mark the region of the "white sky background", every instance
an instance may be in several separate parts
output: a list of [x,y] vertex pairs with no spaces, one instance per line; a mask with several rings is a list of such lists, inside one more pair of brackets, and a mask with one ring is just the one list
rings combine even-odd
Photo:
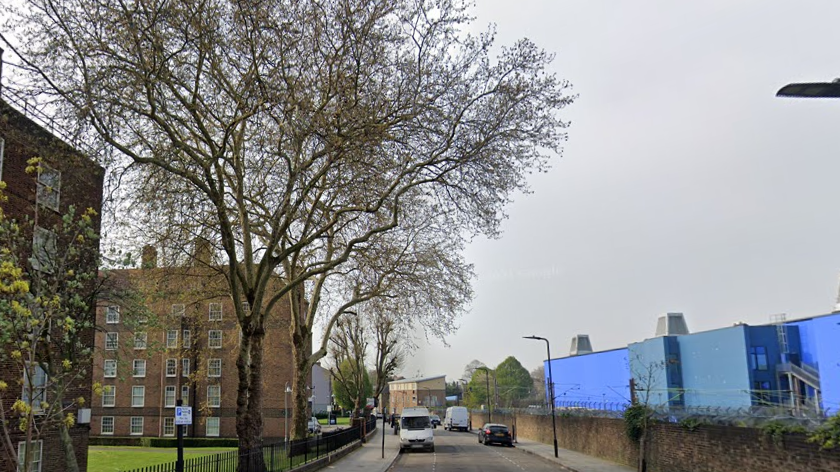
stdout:
[[533,334],[551,339],[552,357],[567,356],[572,335],[589,333],[595,350],[612,349],[653,336],[658,314],[683,311],[693,332],[745,323],[763,324],[775,313],[787,313],[790,319],[831,312],[836,298],[840,254],[840,100],[776,99],[778,88],[795,81],[828,81],[840,76],[840,1],[721,0],[700,2],[640,0],[630,2],[598,0],[477,0],[478,25],[497,24],[499,45],[525,36],[557,55],[553,67],[559,77],[571,80],[580,99],[563,114],[573,122],[563,157],[554,159],[552,171],[531,178],[533,194],[516,197],[500,240],[476,240],[467,253],[478,274],[475,302],[446,349],[439,342],[425,347],[406,365],[405,374],[447,375],[449,381],[460,377],[466,364],[475,358],[493,367],[512,354],[530,371],[545,359],[545,343],[520,339]]

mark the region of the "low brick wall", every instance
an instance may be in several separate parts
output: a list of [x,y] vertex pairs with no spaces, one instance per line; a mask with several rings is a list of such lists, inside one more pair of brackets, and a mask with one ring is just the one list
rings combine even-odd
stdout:
[[[840,449],[822,452],[817,445],[807,443],[803,434],[785,435],[781,444],[776,444],[757,429],[710,425],[701,425],[692,431],[677,424],[654,424],[651,429],[647,461],[647,472],[835,472],[840,471]],[[637,465],[638,445],[627,438],[624,431],[624,420],[618,419],[557,416],[556,421],[558,446],[632,467]],[[551,417],[523,415],[512,416],[493,414],[493,422],[502,423],[515,428],[517,436],[548,444],[553,444]],[[473,427],[478,428],[487,421],[487,413],[473,412],[471,418]]]

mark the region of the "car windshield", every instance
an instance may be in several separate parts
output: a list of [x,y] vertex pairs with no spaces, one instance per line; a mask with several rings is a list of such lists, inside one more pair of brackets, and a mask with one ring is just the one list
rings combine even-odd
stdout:
[[416,417],[403,417],[401,420],[401,427],[405,429],[426,429],[431,427],[430,418],[426,416],[418,416]]

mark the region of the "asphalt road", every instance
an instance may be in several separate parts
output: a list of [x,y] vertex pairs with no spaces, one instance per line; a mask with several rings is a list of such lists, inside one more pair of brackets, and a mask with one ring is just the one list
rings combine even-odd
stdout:
[[471,433],[446,431],[439,427],[435,431],[435,452],[407,451],[401,454],[389,470],[395,472],[406,471],[443,472],[474,472],[529,471],[557,471],[556,467],[533,455],[523,452],[511,447],[495,445],[487,446],[478,443],[477,435]]

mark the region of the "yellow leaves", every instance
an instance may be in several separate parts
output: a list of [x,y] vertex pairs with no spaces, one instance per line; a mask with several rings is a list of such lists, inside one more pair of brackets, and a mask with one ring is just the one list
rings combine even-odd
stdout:
[[69,277],[73,277],[75,274],[74,270],[70,269],[68,271],[67,269],[66,275]]
[[12,310],[15,315],[24,318],[30,317],[32,313],[30,309],[23,305],[17,300],[13,300],[11,304]]
[[7,387],[8,389],[8,384],[4,381],[0,380],[0,391],[6,391]]
[[102,396],[104,390],[102,384],[99,382],[94,382],[93,387],[93,393],[97,396]]
[[34,157],[27,160],[27,166],[24,171],[29,174],[38,173],[43,169],[39,166],[42,161],[40,157]]
[[80,234],[78,236],[77,234],[76,241],[79,243],[84,243],[85,241],[84,235]]
[[65,417],[64,420],[64,424],[69,428],[73,427],[75,423],[75,416],[71,413],[68,412]]
[[31,409],[30,405],[29,405],[21,399],[17,399],[12,406],[12,411],[19,414],[27,414]]
[[68,359],[64,359],[62,362],[62,367],[66,370],[70,370],[72,367],[72,362]]
[[76,402],[79,407],[83,406],[86,402],[85,398],[83,397],[78,397],[76,400]]
[[24,273],[22,268],[18,267],[10,261],[6,260],[1,262],[0,263],[0,293],[9,294],[11,295],[28,293],[30,287],[28,282],[23,279]]
[[10,355],[13,359],[18,360],[22,359],[22,354],[20,350],[13,350],[10,354]]

